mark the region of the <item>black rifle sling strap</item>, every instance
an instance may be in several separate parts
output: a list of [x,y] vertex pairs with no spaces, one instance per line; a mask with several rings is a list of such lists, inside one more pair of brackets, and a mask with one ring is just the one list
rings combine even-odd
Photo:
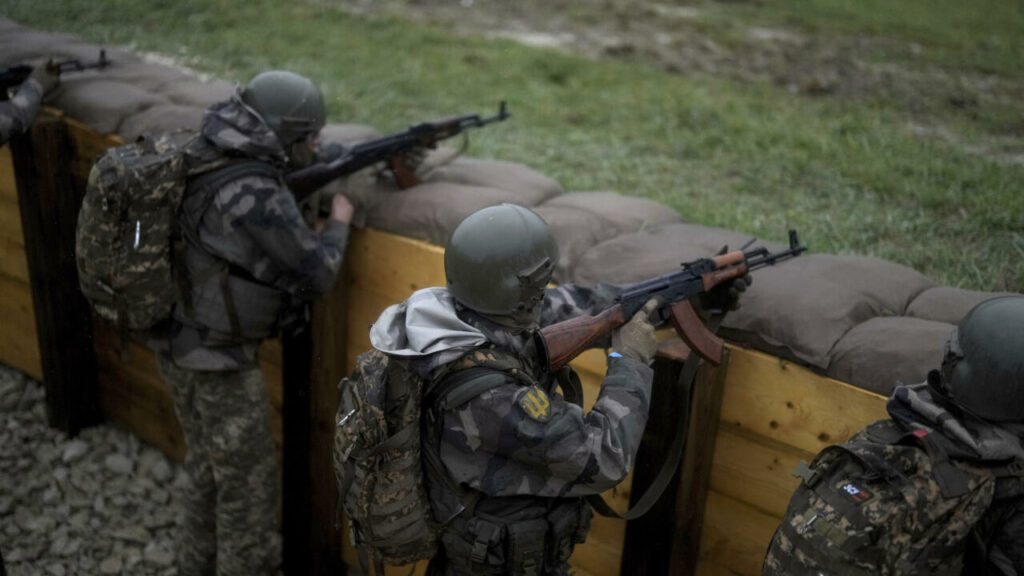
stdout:
[[[674,476],[681,462],[686,442],[686,432],[690,422],[691,397],[693,386],[702,358],[692,349],[684,362],[676,384],[682,387],[683,409],[679,412],[684,416],[679,419],[673,439],[661,468],[646,490],[629,510],[621,514],[610,507],[600,494],[587,496],[587,501],[596,512],[603,516],[631,520],[641,517],[650,510],[659,499]],[[707,322],[707,327],[712,333],[716,332],[725,314],[714,314]]]

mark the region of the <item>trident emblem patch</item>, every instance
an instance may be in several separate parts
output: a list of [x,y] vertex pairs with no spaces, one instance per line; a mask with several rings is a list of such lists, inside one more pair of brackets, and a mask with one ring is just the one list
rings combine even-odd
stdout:
[[545,422],[549,420],[551,416],[550,411],[550,400],[544,391],[537,386],[533,386],[519,399],[519,404],[530,418],[540,422]]

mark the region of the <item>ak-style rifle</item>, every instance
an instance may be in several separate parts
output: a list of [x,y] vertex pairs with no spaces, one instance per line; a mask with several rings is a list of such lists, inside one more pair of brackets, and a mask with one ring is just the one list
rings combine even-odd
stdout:
[[625,286],[615,304],[594,316],[584,315],[545,327],[541,331],[546,346],[550,368],[553,373],[591,347],[612,331],[625,323],[651,298],[657,297],[662,304],[652,314],[652,322],[656,325],[668,321],[690,349],[712,364],[718,365],[722,359],[723,342],[705,327],[689,300],[745,275],[754,270],[797,256],[807,249],[800,244],[796,230],[789,230],[789,249],[772,254],[766,247],[735,251],[682,264],[682,270]]
[[[72,59],[60,61],[50,61],[45,66],[51,73],[61,74],[69,72],[83,71],[89,69],[103,69],[112,62],[106,57],[106,51],[101,49],[97,60],[92,62],[83,62],[78,59]],[[6,100],[8,96],[8,90],[18,86],[25,82],[33,70],[33,67],[25,64],[19,64],[0,71],[0,100]]]
[[299,202],[314,192],[335,179],[355,172],[365,167],[382,161],[387,162],[400,188],[408,188],[419,183],[415,174],[405,163],[404,155],[416,147],[433,148],[439,141],[455,136],[470,128],[476,128],[507,119],[510,115],[506,110],[506,103],[501,101],[497,115],[482,118],[477,114],[458,116],[416,124],[406,130],[355,145],[340,157],[330,162],[320,163],[289,173],[285,178],[286,184]]

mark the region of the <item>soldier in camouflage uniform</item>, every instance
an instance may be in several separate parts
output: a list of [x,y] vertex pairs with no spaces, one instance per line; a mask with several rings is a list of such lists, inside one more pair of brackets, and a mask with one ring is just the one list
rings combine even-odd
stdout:
[[181,576],[216,574],[220,576],[273,574],[279,564],[279,534],[280,476],[274,457],[270,404],[256,353],[262,340],[280,331],[299,327],[304,320],[305,304],[329,290],[341,266],[353,207],[341,194],[334,198],[329,218],[320,227],[304,220],[293,196],[278,177],[280,170],[309,164],[314,158],[314,140],[326,120],[321,92],[306,78],[282,70],[260,74],[228,100],[212,105],[204,114],[200,133],[211,150],[231,159],[226,167],[190,181],[180,216],[188,284],[163,337],[155,338],[160,372],[170,388],[188,447],[185,464],[188,481],[179,494],[184,513],[177,543],[177,562]]
[[[848,489],[821,514],[806,505],[807,490],[798,490],[765,558],[763,574],[943,574],[1024,576],[1024,296],[1006,296],[984,301],[969,312],[949,339],[941,369],[931,371],[924,383],[898,386],[886,406],[891,418],[873,424],[846,443],[881,478],[899,487],[892,491],[900,506],[909,506],[905,517],[895,518],[889,527],[899,527],[902,532],[877,534],[857,543],[857,517],[885,518],[884,502],[876,490]],[[835,451],[820,454],[813,468],[829,471],[828,459],[842,453]],[[857,444],[867,450],[882,443],[882,462],[871,462],[870,457],[879,450],[859,454]],[[929,489],[912,489],[905,478],[922,478],[915,484]],[[831,544],[821,545],[814,532],[824,533]],[[811,469],[798,472],[811,487]],[[834,550],[849,547],[850,556]],[[816,483],[825,486],[828,472]],[[828,494],[828,489],[813,489],[818,494]],[[863,516],[843,510],[859,509]],[[922,537],[915,543],[910,539],[912,534]],[[837,522],[828,520],[838,510]]]
[[[567,401],[555,388],[566,389],[566,381],[550,373],[538,346],[538,327],[610,306],[618,290],[602,284],[592,288],[571,285],[545,290],[559,255],[543,220],[526,208],[505,203],[470,214],[453,232],[444,254],[448,288],[428,288],[414,293],[408,300],[385,311],[370,330],[373,347],[408,364],[409,369],[435,384],[424,400],[424,468],[435,520],[442,523],[441,550],[430,565],[433,574],[479,575],[484,574],[565,574],[574,545],[585,541],[592,513],[582,497],[601,493],[617,485],[629,473],[647,420],[652,373],[649,363],[657,345],[648,317],[653,301],[613,335],[607,374],[591,411]],[[466,367],[490,367],[451,385]]]
[[13,135],[24,132],[28,129],[39,110],[43,97],[58,84],[59,80],[58,74],[47,69],[45,63],[37,63],[26,81],[19,86],[9,100],[0,102],[0,146],[6,144]]

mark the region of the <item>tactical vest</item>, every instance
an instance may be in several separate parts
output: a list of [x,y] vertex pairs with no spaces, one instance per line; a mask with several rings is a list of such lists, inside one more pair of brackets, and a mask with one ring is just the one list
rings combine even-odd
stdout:
[[231,183],[245,177],[260,176],[278,180],[281,172],[272,165],[258,160],[232,160],[224,166],[190,181],[181,208],[179,221],[184,241],[179,253],[185,265],[186,274],[181,276],[182,305],[178,311],[179,319],[229,336],[237,342],[258,340],[271,337],[277,332],[287,294],[279,289],[261,282],[243,269],[210,254],[202,246],[199,236],[199,227],[204,214],[211,206],[219,190]]
[[[523,386],[533,386],[538,384],[518,358],[494,348],[486,348],[466,355],[450,365],[448,375],[442,378],[424,401],[425,410],[423,448],[424,469],[435,518],[443,527],[440,535],[445,557],[436,559],[431,569],[458,575],[545,575],[566,573],[569,559],[576,544],[584,542],[589,531],[592,511],[584,498],[548,498],[531,496],[487,497],[477,491],[456,484],[445,471],[440,458],[440,447],[444,412],[456,409],[487,391],[500,386],[514,383]],[[559,373],[558,382],[568,396],[578,395],[578,378],[570,369]]]

